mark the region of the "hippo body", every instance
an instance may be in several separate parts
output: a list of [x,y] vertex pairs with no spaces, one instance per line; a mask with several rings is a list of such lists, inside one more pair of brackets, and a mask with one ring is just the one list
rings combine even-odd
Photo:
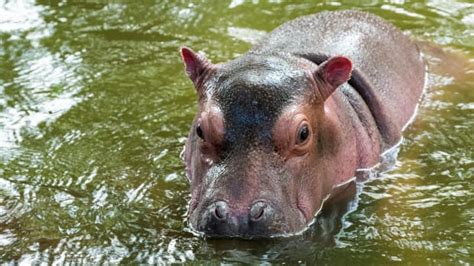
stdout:
[[334,187],[353,179],[357,169],[371,167],[379,162],[381,153],[400,142],[402,131],[414,113],[424,85],[424,65],[418,47],[398,30],[377,16],[357,11],[324,12],[299,18],[284,24],[270,33],[246,54],[227,63],[213,64],[204,57],[187,48],[181,50],[187,73],[193,82],[199,96],[199,107],[184,151],[187,177],[191,180],[192,197],[189,210],[189,220],[191,228],[210,236],[241,237],[247,238],[294,234],[303,231],[313,219]]

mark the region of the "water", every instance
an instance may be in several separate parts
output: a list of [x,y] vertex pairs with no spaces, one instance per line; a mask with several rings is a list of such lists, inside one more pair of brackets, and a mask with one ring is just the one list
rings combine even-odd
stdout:
[[[474,263],[474,140],[474,5],[467,1],[352,1],[305,4],[282,1],[217,1],[204,3],[168,0],[138,5],[124,2],[107,2],[0,1],[0,262],[91,263],[146,263],[196,261],[261,263],[265,262],[365,264],[405,263],[464,264]],[[390,170],[357,185],[352,184],[340,202],[326,209],[313,227],[302,236],[285,239],[251,241],[231,240],[207,240],[195,236],[187,230],[185,214],[189,198],[188,187],[179,155],[196,108],[194,89],[184,74],[178,51],[181,44],[204,51],[213,62],[226,61],[242,54],[263,34],[290,19],[324,10],[338,10],[350,8],[370,11],[389,20],[415,39],[427,42],[427,57],[430,61],[429,85],[415,121],[405,132],[398,159]],[[439,53],[440,47],[451,54]]]

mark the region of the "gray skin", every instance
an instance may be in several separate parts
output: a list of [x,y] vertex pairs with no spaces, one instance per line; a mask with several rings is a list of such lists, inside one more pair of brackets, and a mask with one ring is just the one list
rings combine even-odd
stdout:
[[193,82],[198,94],[199,107],[189,135],[184,154],[187,175],[191,183],[192,198],[189,209],[189,221],[191,228],[208,236],[253,238],[295,234],[304,230],[321,208],[324,201],[337,186],[352,179],[359,168],[370,168],[380,160],[380,154],[400,141],[402,130],[413,116],[424,85],[424,64],[416,45],[394,27],[377,16],[356,11],[321,12],[320,13],[299,18],[284,24],[270,33],[246,54],[227,63],[213,64],[204,57],[187,48],[182,48],[181,52],[187,74]]

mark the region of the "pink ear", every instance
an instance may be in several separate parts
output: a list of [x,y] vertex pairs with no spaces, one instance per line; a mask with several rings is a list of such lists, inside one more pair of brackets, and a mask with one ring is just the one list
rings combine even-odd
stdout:
[[319,89],[324,100],[328,98],[334,91],[338,87],[342,84],[347,81],[351,78],[352,68],[352,64],[351,60],[346,57],[342,56],[336,56],[330,58],[319,66],[318,70],[316,71],[316,75],[323,83],[321,88],[317,88]]
[[197,81],[199,77],[210,64],[210,63],[204,56],[194,52],[194,51],[189,48],[185,47],[181,47],[181,56],[183,61],[185,65],[185,69],[186,73],[191,80],[196,84]]

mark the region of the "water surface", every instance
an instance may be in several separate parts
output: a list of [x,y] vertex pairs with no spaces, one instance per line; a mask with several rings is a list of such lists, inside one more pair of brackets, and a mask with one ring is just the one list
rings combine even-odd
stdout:
[[[474,68],[468,65],[474,63],[474,5],[467,1],[336,1],[308,4],[286,1],[209,1],[205,3],[169,0],[137,4],[122,2],[66,1],[55,4],[51,1],[0,1],[0,262],[95,263],[105,262],[146,263],[194,261],[321,263],[381,264],[397,262],[451,264],[474,264],[474,90]],[[204,51],[213,62],[227,61],[246,52],[261,35],[290,19],[324,10],[342,10],[352,8],[368,11],[380,15],[414,38],[436,46],[427,56],[432,67],[426,92],[415,121],[404,133],[405,138],[392,169],[352,188],[357,194],[326,210],[315,225],[302,236],[262,241],[208,240],[196,237],[187,230],[185,214],[189,197],[188,186],[179,155],[196,109],[196,97],[190,81],[185,77],[177,49],[183,45]],[[448,64],[439,47],[456,55]]]

